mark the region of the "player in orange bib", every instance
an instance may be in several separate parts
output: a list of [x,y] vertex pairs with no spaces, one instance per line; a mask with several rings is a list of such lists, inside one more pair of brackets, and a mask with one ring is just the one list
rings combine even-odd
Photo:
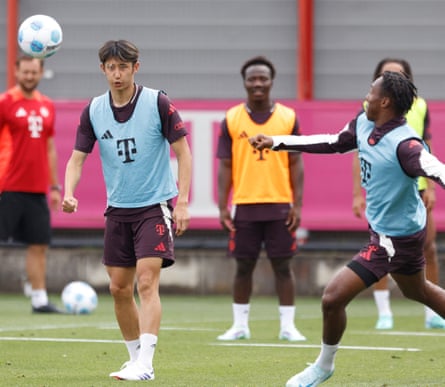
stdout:
[[[275,74],[275,68],[269,60],[263,57],[254,57],[242,66],[241,73],[247,95],[247,101],[231,108],[222,123],[217,152],[217,156],[220,160],[218,182],[220,221],[224,229],[230,232],[229,249],[236,262],[236,271],[233,290],[233,326],[217,338],[221,340],[250,339],[249,319],[250,301],[252,290],[252,277],[263,243],[272,267],[279,301],[280,328],[278,336],[281,340],[301,341],[306,339],[295,326],[295,279],[290,265],[297,248],[295,233],[300,223],[300,216],[303,187],[303,166],[300,154],[277,153],[270,151],[254,151],[248,142],[248,138],[259,133],[268,133],[268,135],[284,135],[299,134],[299,127],[294,110],[270,99],[270,92]],[[231,209],[229,209],[229,194],[232,193]]]

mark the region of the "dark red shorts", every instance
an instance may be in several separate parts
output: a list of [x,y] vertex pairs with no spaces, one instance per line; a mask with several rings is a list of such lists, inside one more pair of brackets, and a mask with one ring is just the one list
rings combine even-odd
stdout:
[[235,219],[234,224],[236,231],[230,234],[229,245],[229,251],[231,255],[237,258],[244,258],[258,259],[263,243],[269,259],[290,257],[294,255],[297,249],[296,236],[296,232],[290,233],[285,223],[285,219],[268,221],[240,221]]
[[[136,261],[141,258],[148,258],[157,257],[163,259],[162,267],[166,267],[171,266],[174,262],[174,253],[173,230],[172,226],[171,213],[167,206],[162,206],[162,213],[157,207],[148,211],[144,218],[133,221],[119,221],[114,217],[107,216],[105,228],[103,263],[108,266],[131,267],[136,266]],[[151,211],[154,216],[149,216]]]
[[425,264],[423,249],[426,234],[426,230],[424,229],[419,232],[409,236],[403,237],[391,237],[379,235],[370,229],[370,240],[368,244],[362,248],[360,252],[356,255],[348,266],[358,274],[364,281],[369,286],[389,273],[396,273],[406,275],[411,275],[416,273],[423,269]]

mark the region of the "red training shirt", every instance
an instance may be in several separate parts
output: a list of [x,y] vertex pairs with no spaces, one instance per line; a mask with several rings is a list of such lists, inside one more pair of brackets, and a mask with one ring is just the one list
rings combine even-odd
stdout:
[[36,90],[33,94],[33,98],[29,99],[25,98],[17,86],[0,95],[0,191],[8,191],[38,193],[47,193],[49,181],[48,139],[54,135],[54,123],[55,111],[53,101]]

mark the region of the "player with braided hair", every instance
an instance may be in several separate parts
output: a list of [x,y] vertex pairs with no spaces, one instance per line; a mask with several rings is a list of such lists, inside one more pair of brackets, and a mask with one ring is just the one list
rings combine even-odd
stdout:
[[[437,232],[433,214],[433,210],[436,202],[435,185],[433,181],[423,177],[418,178],[418,189],[427,210],[426,229],[424,252],[426,262],[425,271],[426,278],[434,283],[439,284],[439,264],[436,241]],[[387,275],[373,285],[373,294],[379,316],[374,327],[379,330],[393,329],[394,325],[393,315],[390,300],[390,292]],[[432,135],[430,129],[430,117],[427,102],[422,97],[417,96],[409,110],[405,115],[407,122],[431,149],[432,143]],[[353,194],[352,209],[355,216],[362,219],[365,208],[365,200],[361,183],[359,158],[355,155],[353,159]],[[408,61],[404,59],[387,57],[379,61],[374,71],[373,80],[377,79],[384,71],[390,71],[403,73],[413,82],[413,75],[411,67]],[[425,327],[429,329],[445,329],[445,320],[427,306],[424,306],[424,319]]]
[[404,115],[409,109],[417,95],[417,90],[413,83],[401,73],[385,72],[372,83],[366,98],[367,107],[364,112],[351,121],[337,135],[285,136],[266,136],[261,134],[248,139],[252,146],[259,150],[269,148],[276,150],[296,151],[312,153],[342,153],[358,149],[361,168],[362,185],[366,192],[366,215],[369,225],[370,240],[327,284],[322,297],[323,326],[322,343],[320,354],[314,363],[288,380],[287,386],[317,386],[329,378],[334,373],[334,359],[347,324],[346,307],[357,295],[390,272],[405,297],[428,306],[445,318],[445,290],[425,279],[423,247],[425,238],[426,212],[425,206],[418,193],[417,177],[422,176],[432,179],[445,188],[445,165],[432,155],[415,131],[407,125]]
[[402,115],[406,113],[410,108],[414,100],[417,96],[417,89],[412,82],[405,82],[403,78],[399,77],[386,77],[386,81],[382,83],[382,89],[383,93],[389,96],[393,100],[394,106],[394,112],[398,115]]

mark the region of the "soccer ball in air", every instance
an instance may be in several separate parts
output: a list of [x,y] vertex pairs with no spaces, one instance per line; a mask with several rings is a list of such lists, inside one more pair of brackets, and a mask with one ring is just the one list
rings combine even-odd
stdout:
[[98,303],[98,299],[97,295],[95,291],[88,283],[81,281],[73,281],[66,285],[63,290],[61,296],[63,304],[68,313],[77,314],[88,314],[93,312],[97,307]]
[[45,58],[55,54],[62,44],[62,30],[58,22],[52,17],[45,15],[33,15],[23,21],[18,30],[17,40],[20,47],[25,54],[38,58]]

